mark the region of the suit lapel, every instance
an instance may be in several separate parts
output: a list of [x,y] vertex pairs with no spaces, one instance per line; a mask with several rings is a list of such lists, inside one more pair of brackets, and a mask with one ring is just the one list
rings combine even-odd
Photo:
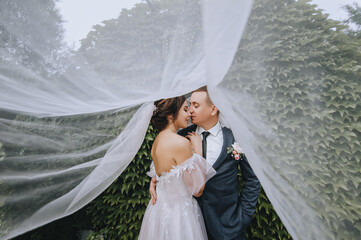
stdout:
[[180,129],[182,130],[178,131],[178,134],[185,137],[186,136],[191,132],[194,131],[196,131],[197,125],[192,125],[184,129]]
[[223,144],[221,152],[219,156],[213,165],[214,170],[215,169],[226,159],[227,155],[227,147],[230,147],[232,143],[233,136],[231,130],[225,127],[222,128],[223,138]]

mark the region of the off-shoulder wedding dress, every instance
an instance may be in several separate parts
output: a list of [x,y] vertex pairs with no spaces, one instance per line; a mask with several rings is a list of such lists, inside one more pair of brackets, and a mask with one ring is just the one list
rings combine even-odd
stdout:
[[138,240],[163,240],[167,239],[174,240],[198,240],[207,239],[206,230],[202,214],[197,202],[193,197],[193,194],[197,194],[208,179],[214,176],[216,172],[208,162],[198,154],[193,154],[193,156],[181,164],[173,167],[169,172],[162,173],[161,176],[157,176],[153,167],[148,174],[151,177],[156,177],[158,182],[156,187],[157,197],[155,206],[150,201],[146,210],[143,220]]

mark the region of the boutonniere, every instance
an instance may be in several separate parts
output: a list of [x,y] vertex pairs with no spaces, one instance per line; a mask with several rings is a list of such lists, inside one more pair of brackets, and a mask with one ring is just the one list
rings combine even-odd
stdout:
[[231,153],[231,155],[235,160],[239,160],[242,155],[243,157],[244,153],[242,149],[237,142],[234,142],[232,145],[232,147],[228,147],[227,149],[227,153]]

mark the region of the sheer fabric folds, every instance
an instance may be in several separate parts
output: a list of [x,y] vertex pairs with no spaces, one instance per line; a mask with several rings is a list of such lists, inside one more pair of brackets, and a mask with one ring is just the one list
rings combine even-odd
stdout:
[[125,169],[141,146],[151,117],[154,100],[186,94],[206,84],[211,98],[221,112],[222,122],[231,128],[237,141],[245,151],[251,165],[278,214],[294,239],[356,239],[360,234],[360,181],[361,138],[360,125],[360,47],[358,38],[349,33],[347,27],[329,18],[309,2],[290,0],[221,0],[190,1],[186,0],[158,0],[141,2],[129,9],[123,9],[117,18],[105,20],[90,31],[77,50],[66,47],[63,38],[62,18],[54,0],[1,1],[0,6],[0,239],[8,239],[79,210],[106,189]]
[[216,174],[210,163],[196,153],[181,164],[173,167],[169,172],[165,172],[158,176],[156,174],[154,168],[148,173],[149,176],[154,177],[158,180],[157,187],[157,201],[154,206],[150,200],[143,218],[141,229],[139,235],[139,239],[155,240],[160,239],[160,240],[173,239],[177,240],[188,239],[196,240],[208,239],[206,229],[201,210],[196,200],[193,196],[198,194],[208,180]]

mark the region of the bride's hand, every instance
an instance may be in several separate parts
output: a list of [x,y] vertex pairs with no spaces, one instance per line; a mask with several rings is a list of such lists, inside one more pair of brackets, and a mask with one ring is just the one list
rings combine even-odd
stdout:
[[157,200],[156,187],[157,181],[155,177],[154,176],[151,180],[150,184],[149,191],[151,195],[152,204],[154,205],[155,204]]
[[203,193],[204,192],[200,192],[197,194],[192,195],[195,197],[201,197]]
[[202,157],[202,140],[199,134],[198,134],[194,132],[190,132],[187,136],[187,137],[190,141],[193,148],[193,151],[197,154],[201,155]]
[[200,190],[197,194],[193,194],[194,197],[198,197],[202,196],[205,186],[205,184],[203,184],[202,188]]

